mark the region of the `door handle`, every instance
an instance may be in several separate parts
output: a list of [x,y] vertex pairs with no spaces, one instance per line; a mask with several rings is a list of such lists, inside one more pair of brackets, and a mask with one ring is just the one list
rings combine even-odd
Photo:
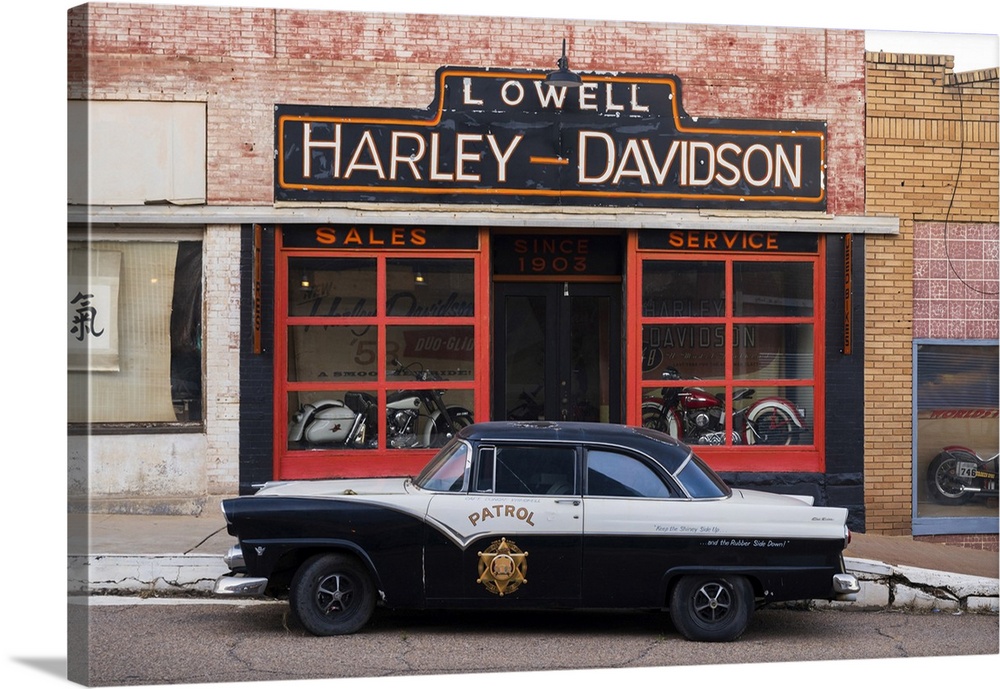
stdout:
[[557,504],[570,504],[574,506],[580,506],[580,499],[558,499],[554,502]]

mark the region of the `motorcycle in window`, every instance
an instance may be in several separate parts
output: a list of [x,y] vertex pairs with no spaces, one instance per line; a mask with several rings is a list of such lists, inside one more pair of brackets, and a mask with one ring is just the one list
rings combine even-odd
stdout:
[[[725,398],[698,387],[676,387],[664,386],[661,391],[661,397],[645,397],[642,403],[643,426],[661,431],[689,444],[725,445]],[[732,413],[732,444],[737,445],[745,444],[784,445],[794,444],[799,433],[805,430],[805,411],[784,398],[770,397],[745,406]],[[755,389],[743,388],[734,391],[733,402],[753,399]],[[670,367],[661,376],[666,380],[680,380],[681,376],[676,368]]]
[[540,385],[530,392],[525,390],[520,393],[518,397],[518,404],[508,410],[507,420],[523,421],[538,420],[544,419],[544,407],[536,396],[541,392],[544,386]]
[[971,449],[961,446],[946,446],[936,455],[929,465],[926,476],[926,485],[931,498],[939,504],[964,504],[977,497],[994,497],[998,496],[997,475],[998,453],[988,458],[983,458]]
[[[378,446],[379,415],[376,395],[362,391],[350,391],[345,393],[343,400],[330,399],[302,405],[292,418],[288,433],[289,441],[310,446],[373,449]],[[388,392],[384,420],[388,448],[418,448],[443,446],[459,429],[473,423],[473,413],[463,407],[445,404],[442,397],[444,391],[427,389]],[[395,375],[411,376],[418,381],[444,380],[440,375],[416,363],[406,366],[394,359]]]

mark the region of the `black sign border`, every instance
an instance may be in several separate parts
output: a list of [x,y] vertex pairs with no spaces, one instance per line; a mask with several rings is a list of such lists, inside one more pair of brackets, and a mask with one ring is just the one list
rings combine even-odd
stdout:
[[[544,80],[545,72],[513,69],[505,70],[444,66],[436,71],[434,100],[424,109],[275,104],[275,137],[274,186],[275,200],[283,202],[416,202],[472,204],[517,204],[673,208],[714,208],[756,210],[826,210],[826,170],[827,126],[825,121],[757,120],[707,117],[691,118],[682,108],[682,82],[676,75],[641,73],[580,74],[584,82],[659,83],[672,89],[673,125],[678,133],[706,136],[725,134],[768,136],[786,138],[808,137],[818,139],[820,152],[815,171],[820,186],[815,196],[746,196],[740,193],[718,194],[635,191],[614,191],[555,188],[535,189],[523,188],[381,185],[304,184],[284,181],[285,148],[284,143],[284,123],[296,121],[428,127],[439,126],[447,112],[462,112],[446,110],[446,80],[450,78],[475,78]],[[559,121],[561,112],[552,118]]]

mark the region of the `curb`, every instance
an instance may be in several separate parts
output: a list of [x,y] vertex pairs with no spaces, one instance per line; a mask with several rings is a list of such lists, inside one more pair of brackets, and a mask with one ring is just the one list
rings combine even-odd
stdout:
[[159,555],[94,554],[83,556],[69,556],[68,591],[70,595],[89,594],[121,594],[152,593],[163,594],[212,593],[216,579],[229,572],[220,555],[163,554]]
[[[904,566],[894,566],[872,560],[845,558],[846,569],[860,580],[861,590],[854,602],[816,600],[811,602],[812,607],[827,609],[872,610],[897,609],[928,612],[937,611],[999,614],[1000,580]],[[220,555],[167,554],[159,555],[94,554],[83,556],[69,556],[69,594],[133,594],[142,593],[169,594],[212,593],[216,578],[229,572]]]
[[872,560],[852,558],[845,558],[846,569],[858,578],[862,589],[854,602],[814,601],[816,607],[845,609],[868,610],[897,609],[928,612],[948,611],[958,614],[963,612],[999,614],[1000,580],[991,578],[951,573],[906,566],[895,566]]

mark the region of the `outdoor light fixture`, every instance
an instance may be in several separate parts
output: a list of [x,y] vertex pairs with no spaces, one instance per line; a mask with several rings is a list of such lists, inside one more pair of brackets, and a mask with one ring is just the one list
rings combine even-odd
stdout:
[[571,71],[568,66],[568,59],[566,53],[566,39],[563,38],[562,55],[557,64],[558,70],[548,74],[545,79],[544,83],[555,86],[570,87],[580,87],[582,83],[581,77],[577,74]]

